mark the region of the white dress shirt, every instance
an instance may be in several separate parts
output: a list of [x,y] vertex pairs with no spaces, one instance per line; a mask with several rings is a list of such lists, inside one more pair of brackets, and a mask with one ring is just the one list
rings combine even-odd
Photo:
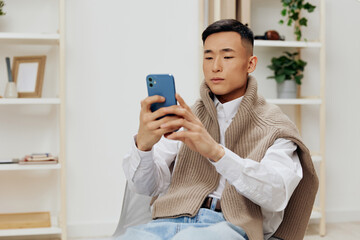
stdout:
[[[302,177],[302,168],[296,151],[297,147],[292,141],[284,139],[277,139],[271,147],[267,150],[263,159],[259,162],[249,159],[244,159],[225,147],[225,132],[236,114],[242,99],[242,97],[223,104],[215,98],[214,103],[216,107],[220,132],[220,144],[224,147],[225,155],[217,162],[209,161],[213,164],[220,175],[220,181],[216,190],[208,196],[220,199],[226,180],[235,187],[238,192],[260,206],[263,214],[263,221],[264,239],[270,238],[279,226],[283,218],[284,210],[292,194]],[[130,152],[124,157],[123,166],[125,174],[131,188],[141,194],[152,196],[165,194],[171,182],[171,174],[168,168],[176,158],[183,142],[170,140],[162,137],[158,143],[154,145],[151,151],[145,152],[138,150],[134,141]]]

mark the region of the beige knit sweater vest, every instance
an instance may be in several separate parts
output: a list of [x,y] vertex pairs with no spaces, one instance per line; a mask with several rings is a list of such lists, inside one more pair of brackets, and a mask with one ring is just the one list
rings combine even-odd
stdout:
[[[303,144],[295,126],[277,106],[269,104],[261,97],[257,95],[257,81],[249,76],[247,89],[237,113],[225,134],[225,146],[243,158],[248,158],[259,162],[264,156],[267,149],[279,138],[289,139],[296,143],[298,147],[297,151],[303,168],[303,178],[293,194],[286,208],[283,221],[275,234],[279,238],[287,240],[299,240],[303,238],[311,212],[318,186],[318,181],[308,149]],[[153,218],[173,218],[181,216],[195,216],[206,197],[217,188],[220,177],[215,168],[208,160],[198,153],[191,150],[184,143],[179,152],[171,182],[168,192],[155,201],[153,207]],[[226,220],[243,228],[251,240],[263,240],[262,215],[260,207],[238,193],[233,186],[227,182],[221,197],[222,210]],[[219,143],[219,126],[217,120],[217,112],[213,102],[213,96],[208,87],[203,83],[200,90],[201,98],[193,107],[194,112],[214,139]]]

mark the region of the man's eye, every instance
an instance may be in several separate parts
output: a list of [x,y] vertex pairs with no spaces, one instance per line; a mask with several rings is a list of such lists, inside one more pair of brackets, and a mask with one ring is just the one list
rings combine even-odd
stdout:
[[214,58],[211,57],[205,57],[206,60],[210,60]]
[[233,56],[225,56],[224,59],[228,59],[235,58]]

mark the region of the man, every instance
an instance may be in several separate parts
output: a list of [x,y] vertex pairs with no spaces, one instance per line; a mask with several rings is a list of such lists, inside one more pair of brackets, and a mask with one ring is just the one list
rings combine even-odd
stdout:
[[[147,224],[129,228],[122,239],[268,239],[272,236],[288,239],[302,239],[307,225],[301,219],[309,218],[318,183],[309,152],[302,142],[294,124],[275,106],[268,104],[262,97],[257,95],[257,84],[255,79],[248,75],[256,69],[257,57],[253,55],[253,34],[251,30],[236,20],[220,20],[210,25],[202,34],[204,49],[203,69],[205,78],[200,91],[201,97],[191,109],[179,95],[175,95],[180,105],[163,108],[151,113],[150,104],[165,101],[161,96],[154,96],[144,99],[141,104],[140,123],[132,151],[124,158],[123,166],[126,177],[133,189],[139,193],[157,197],[152,206],[153,221]],[[158,119],[167,114],[174,115]]]

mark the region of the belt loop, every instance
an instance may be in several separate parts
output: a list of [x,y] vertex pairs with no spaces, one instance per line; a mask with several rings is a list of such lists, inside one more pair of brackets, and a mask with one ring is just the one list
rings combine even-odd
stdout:
[[210,209],[214,211],[215,211],[218,199],[216,198],[210,198],[212,199]]

